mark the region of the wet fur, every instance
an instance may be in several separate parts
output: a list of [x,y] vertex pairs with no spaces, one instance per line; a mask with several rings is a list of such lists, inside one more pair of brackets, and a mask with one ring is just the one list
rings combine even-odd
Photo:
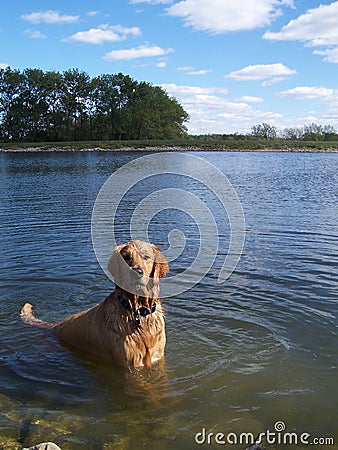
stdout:
[[[21,310],[21,317],[24,322],[39,327],[51,329],[61,342],[69,345],[79,350],[90,353],[124,367],[135,368],[148,367],[163,357],[166,340],[163,308],[158,297],[159,291],[159,278],[163,277],[168,271],[168,265],[159,249],[153,245],[138,241],[133,241],[117,247],[109,263],[109,269],[113,273],[116,283],[138,270],[143,272],[148,284],[141,285],[137,293],[131,293],[117,285],[115,291],[99,304],[91,308],[68,317],[57,323],[50,323],[44,322],[34,317],[31,304],[26,303]],[[136,323],[133,311],[142,306],[151,310],[151,305],[156,303],[156,310],[148,315],[141,318],[140,325]],[[121,298],[130,305],[130,310],[121,304]],[[152,256],[145,260],[144,253]],[[124,266],[123,260],[127,262],[127,271]]]

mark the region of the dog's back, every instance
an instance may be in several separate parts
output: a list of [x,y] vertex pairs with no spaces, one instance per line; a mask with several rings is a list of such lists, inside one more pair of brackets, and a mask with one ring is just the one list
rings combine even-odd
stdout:
[[60,341],[78,350],[90,353],[120,366],[137,368],[149,366],[163,357],[166,339],[165,334],[165,327],[162,307],[159,302],[154,313],[144,317],[140,326],[136,326],[122,306],[116,299],[114,292],[102,302],[92,308],[70,316],[55,324],[42,321],[34,317],[30,303],[25,304],[21,311],[21,317],[25,323],[39,327],[51,329]]

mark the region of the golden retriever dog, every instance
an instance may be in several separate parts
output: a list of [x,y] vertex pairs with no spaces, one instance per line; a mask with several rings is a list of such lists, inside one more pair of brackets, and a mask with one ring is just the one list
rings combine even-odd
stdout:
[[114,277],[116,288],[104,301],[91,308],[68,317],[57,323],[47,323],[35,318],[32,312],[32,304],[26,303],[21,310],[21,317],[25,323],[37,326],[52,329],[61,343],[67,344],[81,351],[85,351],[121,366],[129,368],[137,368],[148,367],[163,357],[166,340],[163,308],[159,296],[159,281],[169,270],[168,264],[158,247],[142,241],[135,240],[119,246],[117,245],[107,267]]

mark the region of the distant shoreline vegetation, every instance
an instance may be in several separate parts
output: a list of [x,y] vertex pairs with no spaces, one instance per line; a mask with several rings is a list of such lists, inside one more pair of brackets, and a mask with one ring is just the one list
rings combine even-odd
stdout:
[[264,140],[258,138],[250,139],[250,137],[239,141],[226,139],[225,140],[196,138],[188,137],[184,139],[166,140],[157,140],[93,141],[24,143],[0,143],[0,152],[51,152],[98,151],[105,152],[122,151],[142,151],[146,152],[167,151],[223,151],[232,152],[240,151],[290,152],[330,152],[334,153],[338,152],[338,142],[330,141],[288,141],[278,138],[274,139]]
[[338,151],[338,133],[332,125],[309,124],[299,128],[293,127],[279,131],[274,125],[263,123],[252,126],[250,133],[189,135],[186,126],[189,116],[176,99],[169,96],[164,89],[146,82],[139,82],[124,74],[105,74],[92,78],[85,72],[75,69],[60,72],[50,71],[45,72],[39,69],[12,70],[8,67],[0,70],[0,151],[20,151],[125,150],[221,150],[325,151]]

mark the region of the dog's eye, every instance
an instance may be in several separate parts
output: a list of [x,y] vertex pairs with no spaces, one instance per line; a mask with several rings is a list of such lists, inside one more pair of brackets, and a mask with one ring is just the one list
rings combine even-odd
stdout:
[[148,255],[143,255],[144,260],[149,260],[150,258],[150,256]]

